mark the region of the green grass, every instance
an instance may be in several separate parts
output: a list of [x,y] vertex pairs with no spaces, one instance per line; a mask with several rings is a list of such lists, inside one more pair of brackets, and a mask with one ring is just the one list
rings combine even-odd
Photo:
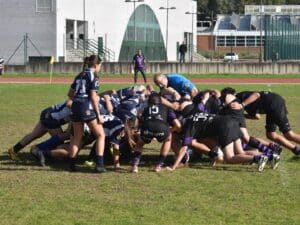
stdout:
[[[152,161],[142,166],[139,174],[117,173],[110,170],[105,174],[95,174],[86,168],[77,173],[66,172],[67,164],[61,161],[46,168],[39,168],[29,153],[29,147],[25,148],[21,156],[22,161],[16,164],[8,160],[6,151],[31,129],[38,120],[40,111],[47,106],[60,102],[66,97],[68,85],[6,84],[0,84],[0,100],[1,104],[0,117],[0,224],[83,224],[126,224],[163,224],[167,225],[180,224],[254,224],[299,224],[300,218],[299,210],[300,204],[300,173],[299,158],[294,158],[290,152],[286,151],[282,154],[282,161],[277,171],[267,169],[262,173],[258,173],[255,167],[247,165],[240,165],[236,166],[228,165],[212,168],[204,161],[191,164],[190,168],[178,169],[172,173],[164,172],[157,174],[148,170],[153,166]],[[281,94],[285,97],[288,106],[290,123],[295,131],[299,131],[300,92],[298,85],[234,85],[239,90],[271,90]],[[264,137],[264,121],[248,121],[250,133],[256,136]],[[159,144],[155,143],[147,146],[144,159],[158,153]],[[223,85],[201,85],[201,89],[208,88],[221,88]],[[101,85],[101,89],[117,88],[117,85]],[[128,164],[123,167],[128,168]]]
[[[270,74],[183,74],[188,78],[248,78],[296,78],[300,78],[300,74],[288,74],[284,75]],[[38,78],[43,77],[49,77],[49,74],[4,74],[3,77],[11,77],[15,78],[22,77],[34,77]],[[100,77],[119,78],[132,78],[134,74],[100,74]],[[53,74],[53,77],[64,77],[70,78],[74,77],[75,74]],[[153,77],[153,74],[147,74],[147,77]]]

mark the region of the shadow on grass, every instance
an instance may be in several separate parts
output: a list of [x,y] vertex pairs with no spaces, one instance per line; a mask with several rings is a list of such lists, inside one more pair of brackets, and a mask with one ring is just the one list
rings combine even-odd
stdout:
[[291,157],[288,161],[293,162],[299,161],[300,160],[300,156],[295,156]]
[[[0,170],[5,170],[9,171],[18,170],[27,170],[54,171],[58,172],[61,171],[65,172],[69,170],[69,164],[67,159],[56,159],[46,158],[46,167],[41,167],[38,162],[34,156],[27,152],[20,152],[18,155],[20,159],[19,161],[15,162],[9,159],[8,155],[4,154],[0,156],[1,166]],[[190,159],[188,168],[192,169],[209,170],[225,171],[236,172],[257,172],[253,166],[245,165],[238,165],[220,164],[214,167],[211,166],[211,162],[209,158],[200,156],[195,156]],[[125,173],[129,172],[128,166],[131,166],[131,161],[130,157],[121,157],[121,168],[116,170],[113,166],[113,159],[111,155],[107,154],[104,158],[106,168],[107,172]],[[147,151],[142,155],[139,167],[144,168],[149,168],[149,171],[153,171],[154,166],[157,164],[159,156],[157,151],[157,154],[153,154],[153,151],[150,155]],[[77,172],[82,173],[93,173],[95,169],[84,165],[84,162],[88,159],[86,155],[79,155],[76,163],[77,167]],[[171,166],[174,162],[174,155],[169,155],[165,161],[165,166]],[[298,161],[299,157],[296,156],[292,158],[291,157],[290,161]]]

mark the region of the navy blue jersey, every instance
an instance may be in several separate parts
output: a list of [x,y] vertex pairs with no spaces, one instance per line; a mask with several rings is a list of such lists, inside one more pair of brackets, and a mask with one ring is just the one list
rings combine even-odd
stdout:
[[118,107],[117,106],[121,103],[121,98],[117,95],[119,94],[112,94],[111,97],[111,102],[113,106],[114,109]]
[[134,94],[133,87],[126,87],[128,88],[123,88],[118,90],[117,93],[118,97],[122,100],[126,98],[132,97]]
[[100,97],[99,102],[99,106],[100,114],[103,115],[108,114],[108,113],[105,100],[103,99],[105,98]]
[[66,102],[62,102],[62,103],[57,104],[45,109],[41,112],[40,119],[40,121],[45,128],[50,129],[54,129],[59,128],[70,121],[71,111],[69,107],[68,108]]
[[118,105],[115,111],[115,115],[119,117],[123,121],[128,118],[136,117],[137,115],[139,104],[139,96],[136,95],[126,99],[120,102],[122,103]]
[[70,120],[71,110],[67,105],[67,101],[60,103],[52,106],[51,109],[50,116],[54,119],[58,121],[62,124],[68,123]]
[[103,115],[103,119],[104,121],[103,126],[106,138],[107,138],[108,142],[114,144],[118,144],[119,146],[122,136],[123,136],[124,126],[123,122],[117,117],[112,115]]
[[72,110],[72,114],[71,119],[73,122],[81,122],[86,121],[84,122],[90,121],[94,119],[96,119],[96,112],[92,105],[90,98],[91,91],[95,91],[97,92],[99,88],[99,84],[98,77],[89,69],[88,69],[76,76],[73,83],[72,83],[71,87],[74,91],[74,97],[71,109]]
[[99,89],[99,80],[97,76],[89,69],[88,69],[76,76],[71,86],[71,87],[75,92],[74,97],[77,98],[89,98],[90,94],[90,91],[96,91],[96,93]]

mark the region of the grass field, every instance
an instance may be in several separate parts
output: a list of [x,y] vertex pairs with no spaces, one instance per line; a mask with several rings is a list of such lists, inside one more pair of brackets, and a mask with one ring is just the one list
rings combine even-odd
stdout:
[[[20,154],[22,161],[16,164],[8,160],[6,150],[14,144],[35,125],[39,118],[40,111],[48,106],[62,101],[66,96],[68,85],[28,84],[0,84],[0,100],[1,104],[0,117],[0,224],[74,224],[78,225],[97,224],[147,224],[152,225],[161,224],[165,225],[186,224],[243,224],[247,225],[252,224],[277,224],[300,225],[300,160],[287,151],[283,151],[281,164],[278,169],[273,171],[268,168],[262,173],[256,172],[256,167],[248,165],[233,166],[226,165],[211,169],[205,161],[190,164],[190,168],[181,169],[171,172],[154,173],[150,171],[152,163],[145,163],[138,174],[132,174],[124,172],[115,173],[111,170],[104,174],[94,174],[90,169],[83,169],[76,173],[70,173],[66,171],[67,167],[66,163],[60,161],[45,168],[38,167],[29,153],[29,146]],[[239,90],[269,90],[279,93],[285,97],[289,111],[289,117],[293,130],[300,132],[300,94],[299,85],[234,85]],[[256,136],[264,137],[264,121],[248,121],[250,133]],[[153,154],[157,155],[159,146],[155,143],[146,146],[145,158],[151,158]],[[116,85],[101,85],[102,90],[121,87]],[[201,89],[208,87],[221,89],[222,85],[202,85]],[[128,164],[123,166],[128,169]]]

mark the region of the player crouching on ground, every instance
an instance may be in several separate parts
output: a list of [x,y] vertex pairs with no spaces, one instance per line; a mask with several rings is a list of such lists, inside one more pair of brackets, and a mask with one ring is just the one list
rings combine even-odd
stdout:
[[161,103],[161,96],[157,93],[153,93],[149,96],[148,103],[148,107],[145,108],[141,119],[142,121],[141,132],[135,147],[134,148],[132,165],[131,172],[136,173],[138,172],[138,167],[140,160],[144,144],[150,143],[155,137],[157,141],[162,142],[160,153],[159,160],[157,164],[154,169],[157,172],[161,171],[163,165],[171,146],[171,140],[172,138],[170,125],[171,126],[175,127],[171,129],[176,129],[180,128],[180,122],[176,119],[176,115],[173,111],[169,109]]
[[[249,163],[253,162],[258,164],[258,171],[262,172],[268,160],[275,159],[272,154],[273,153],[268,153],[268,155],[261,154],[256,151],[249,151],[245,152],[242,147],[241,139],[242,135],[239,126],[237,122],[231,118],[227,116],[218,116],[197,111],[199,112],[195,112],[187,118],[185,122],[182,130],[183,138],[182,146],[177,157],[175,162],[172,167],[168,168],[170,170],[175,170],[180,163],[182,159],[186,153],[188,147],[196,147],[199,143],[201,144],[200,140],[204,138],[214,138],[223,151],[224,155],[225,162],[232,164]],[[279,160],[275,160],[273,164],[273,168],[276,168],[278,166]]]

